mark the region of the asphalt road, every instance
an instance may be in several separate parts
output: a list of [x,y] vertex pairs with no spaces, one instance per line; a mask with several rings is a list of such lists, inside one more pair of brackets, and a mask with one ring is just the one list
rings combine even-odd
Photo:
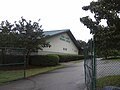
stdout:
[[69,67],[53,71],[45,74],[39,75],[26,79],[22,80],[14,81],[6,85],[0,86],[0,90],[84,90],[85,86],[84,81],[84,71],[83,62],[79,63],[74,64],[72,63],[67,64],[68,66]]
[[120,62],[111,62],[109,61],[107,62],[103,60],[99,60],[101,61],[97,61],[97,78],[108,76],[115,75],[120,75]]

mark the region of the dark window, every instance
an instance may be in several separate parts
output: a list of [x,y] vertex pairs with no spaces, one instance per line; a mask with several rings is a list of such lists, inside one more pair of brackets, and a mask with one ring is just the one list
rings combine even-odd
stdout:
[[64,38],[60,38],[60,40],[65,41],[65,39]]
[[77,52],[77,50],[74,50],[74,52]]
[[67,48],[63,48],[63,50],[67,51]]
[[67,39],[66,42],[70,43],[69,39],[68,41]]

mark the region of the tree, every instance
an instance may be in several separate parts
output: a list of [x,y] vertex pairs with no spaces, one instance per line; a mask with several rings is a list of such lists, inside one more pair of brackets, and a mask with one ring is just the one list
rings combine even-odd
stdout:
[[48,42],[45,41],[46,36],[44,34],[42,28],[41,30],[42,26],[43,25],[39,25],[39,21],[41,20],[38,20],[38,22],[33,22],[33,24],[31,20],[28,21],[22,17],[20,18],[22,19],[17,22],[15,22],[15,26],[14,30],[17,31],[18,31],[18,34],[19,32],[17,39],[18,37],[17,47],[21,47],[26,49],[27,63],[29,63],[29,59],[28,61],[29,56],[31,53],[32,52],[37,50],[40,49],[42,50],[43,47],[48,47],[50,46]]
[[78,44],[80,45],[81,49],[79,52],[79,54],[83,54],[83,51],[87,43],[86,42],[81,40],[77,40]]
[[[119,48],[120,42],[119,44],[120,36],[120,30],[119,32],[120,28],[119,26],[120,24],[120,20],[119,16],[120,8],[119,10],[120,6],[120,1],[118,0],[97,0],[99,1],[94,2],[96,1],[91,2],[90,5],[86,6],[83,7],[83,10],[90,10],[94,15],[95,21],[94,21],[88,16],[80,18],[80,21],[89,28],[92,34],[94,34],[96,39],[95,40],[96,45],[98,52],[101,51],[105,56],[106,58],[109,52],[109,50],[120,50],[120,46]],[[103,19],[107,21],[107,25],[106,27],[101,25],[100,23]]]
[[15,34],[17,33],[13,33],[12,29],[14,25],[10,23],[6,20],[7,21],[2,21],[0,25],[0,47],[11,47],[15,44],[13,44],[15,39]]
[[13,34],[12,29],[14,25],[10,23],[6,20],[7,21],[2,21],[0,25],[0,43],[1,55],[2,61],[0,62],[4,63],[4,59],[5,49],[7,47],[12,47],[16,44],[12,44],[14,43],[16,38],[15,37],[16,33],[14,33]]
[[49,43],[47,43],[45,39],[47,37],[44,34],[42,28],[41,30],[42,26],[43,25],[39,25],[39,21],[41,20],[38,20],[38,22],[33,22],[30,20],[28,21],[22,17],[21,16],[21,20],[13,22],[15,23],[13,24],[11,24],[7,21],[3,21],[0,26],[0,38],[1,36],[0,41],[1,41],[0,43],[0,47],[9,47],[20,48],[24,48],[25,50],[26,57],[27,61],[27,65],[29,63],[29,59],[28,61],[29,56],[31,53],[32,52],[37,51],[35,50],[41,49],[41,51],[43,47],[48,47],[50,46]]

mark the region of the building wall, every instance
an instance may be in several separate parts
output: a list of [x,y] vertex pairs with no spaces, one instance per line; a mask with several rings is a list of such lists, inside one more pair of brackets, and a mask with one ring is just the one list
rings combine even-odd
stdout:
[[50,38],[45,41],[50,42],[51,47],[49,48],[50,47],[44,48],[43,47],[43,51],[39,50],[38,53],[39,54],[78,54],[78,49],[77,48],[70,38],[67,33],[63,33],[63,34],[58,35]]

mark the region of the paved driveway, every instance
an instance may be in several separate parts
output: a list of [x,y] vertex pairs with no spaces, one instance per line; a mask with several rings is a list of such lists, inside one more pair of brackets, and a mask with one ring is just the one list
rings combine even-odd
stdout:
[[69,63],[67,68],[65,68],[57,70],[44,74],[35,76],[24,80],[20,80],[12,82],[6,85],[0,86],[0,90],[84,90],[85,86],[84,81],[84,73],[83,62],[79,63]]

